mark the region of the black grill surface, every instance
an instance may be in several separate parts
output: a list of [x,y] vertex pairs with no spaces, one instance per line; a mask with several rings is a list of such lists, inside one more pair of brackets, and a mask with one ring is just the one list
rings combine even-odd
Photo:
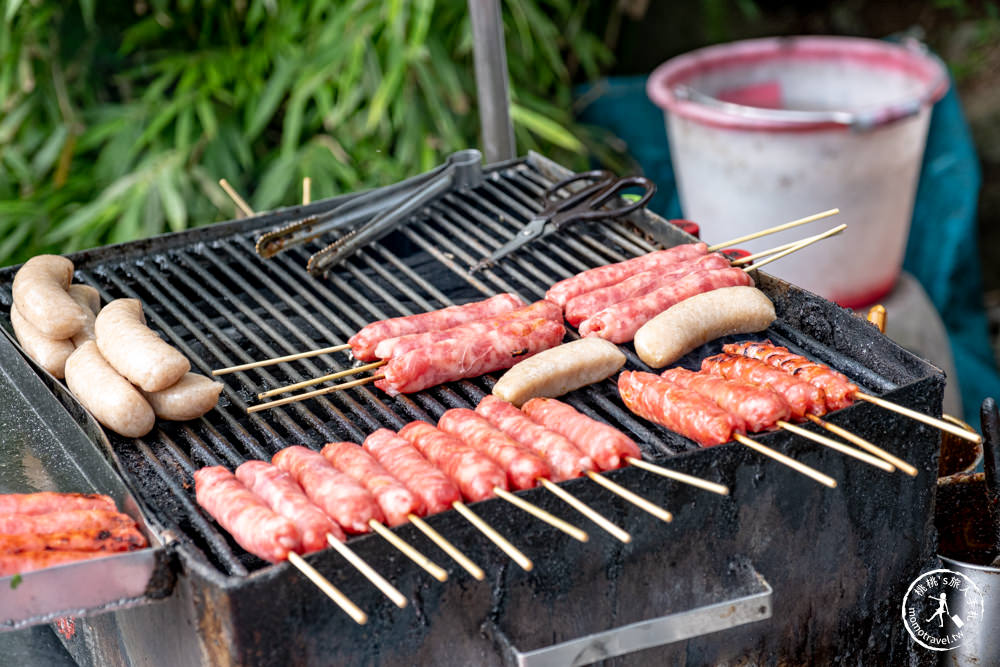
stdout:
[[[470,192],[448,194],[418,214],[408,226],[363,249],[321,281],[305,272],[306,259],[323,244],[292,249],[266,261],[254,253],[254,239],[263,231],[301,215],[337,203],[332,200],[256,218],[74,255],[77,281],[96,286],[104,301],[124,297],[141,299],[149,324],[192,360],[192,370],[208,375],[213,369],[340,343],[371,320],[425,311],[509,291],[528,301],[542,298],[550,284],[588,268],[690,240],[689,236],[647,213],[633,214],[629,222],[580,225],[531,245],[471,278],[466,268],[510,238],[541,207],[544,190],[562,175],[554,164],[533,156],[487,170],[484,184]],[[416,394],[391,398],[369,385],[249,415],[245,412],[260,391],[351,367],[349,354],[340,353],[223,376],[225,387],[218,408],[199,420],[185,423],[162,422],[147,438],[127,439],[109,433],[115,460],[155,524],[178,543],[188,562],[226,586],[241,586],[245,576],[275,569],[240,549],[195,503],[192,473],[201,466],[220,464],[233,469],[247,459],[269,459],[277,450],[294,443],[317,449],[330,440],[360,441],[380,426],[397,429],[415,418],[433,422],[449,407],[473,407],[496,381],[496,375],[439,386]],[[765,336],[842,370],[867,391],[880,395],[931,376],[935,370],[870,332],[868,325],[842,313],[837,307],[766,276],[757,279],[774,301],[781,317]],[[691,462],[706,452],[681,436],[633,417],[621,404],[612,380],[571,393],[565,400],[584,412],[619,427],[639,442],[645,459],[658,463],[688,459],[688,471],[730,483],[717,468]],[[890,437],[879,442],[894,450],[893,435],[883,433],[873,406],[848,407],[846,423],[875,424],[866,431]],[[788,434],[761,435],[758,440],[809,461],[815,445],[791,444]],[[908,397],[913,408],[932,409],[940,402],[940,380],[934,379],[931,391]],[[717,352],[728,339],[707,344],[680,361],[695,369],[703,357]],[[9,306],[13,267],[0,271],[0,302]],[[851,468],[857,481],[877,478],[861,464],[841,463],[838,480]],[[539,546],[544,527],[508,537]],[[630,344],[624,346],[630,369],[645,369]],[[720,511],[734,527],[740,520],[729,499]],[[575,480],[568,487],[596,498],[590,482]],[[926,427],[909,424],[900,433],[927,439]],[[624,511],[620,500],[601,500],[614,517]],[[816,492],[809,481],[794,480],[794,487]],[[719,461],[745,461],[749,455],[715,457]],[[910,535],[915,550],[922,553],[923,537]],[[723,503],[694,493],[698,503]],[[555,578],[544,585],[559,589],[558,571]],[[462,524],[442,519],[452,529]],[[455,532],[446,534],[463,546]],[[748,482],[756,488],[760,474]]]

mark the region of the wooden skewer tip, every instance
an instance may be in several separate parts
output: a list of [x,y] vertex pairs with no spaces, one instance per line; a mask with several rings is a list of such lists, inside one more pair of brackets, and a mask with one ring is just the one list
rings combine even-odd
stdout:
[[485,580],[485,572],[463,553],[453,544],[420,517],[411,513],[408,517],[413,525],[453,559],[475,579],[479,581]]
[[452,506],[457,511],[472,524],[525,571],[530,571],[534,568],[532,561],[528,557],[493,528],[461,501],[455,501]]
[[632,457],[627,457],[627,462],[634,466],[664,477],[690,485],[708,491],[725,496],[729,495],[730,491],[729,487],[725,485],[709,481],[693,476],[682,473]]
[[595,510],[550,480],[542,478],[538,483],[564,501],[614,537],[624,543],[632,542],[630,534],[600,514]]
[[339,541],[334,535],[328,533],[327,538],[328,543],[342,556],[395,604],[400,608],[405,608],[408,603],[407,598],[396,588],[344,543]]
[[793,433],[799,436],[843,454],[854,458],[887,472],[895,472],[895,467],[889,462],[848,446],[824,436],[792,424],[779,420],[776,424],[779,428]]
[[290,551],[288,557],[289,562],[311,581],[357,623],[362,626],[367,623],[368,615],[363,611],[298,554]]
[[584,531],[532,503],[521,498],[510,492],[499,487],[494,487],[493,491],[496,496],[503,499],[576,540],[583,542],[589,541],[589,535]]
[[586,474],[588,478],[631,503],[667,523],[672,522],[674,516],[668,511],[658,506],[650,501],[603,476],[589,470]]
[[710,252],[731,246],[735,244],[751,240],[789,229],[835,215],[839,213],[839,208],[835,208],[824,211],[786,223],[772,227],[708,247],[708,251]]
[[384,525],[372,519],[368,522],[372,530],[385,539],[402,553],[440,582],[445,582],[448,578],[447,572],[411,545],[406,542]]
[[733,434],[734,440],[797,471],[830,488],[836,488],[837,482],[833,478],[771,448],[761,444],[741,434]]

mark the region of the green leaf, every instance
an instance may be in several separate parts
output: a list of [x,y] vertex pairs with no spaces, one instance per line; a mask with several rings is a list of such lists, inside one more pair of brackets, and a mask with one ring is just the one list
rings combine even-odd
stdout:
[[530,110],[518,104],[511,104],[511,114],[513,122],[521,125],[545,140],[566,149],[573,151],[582,151],[584,147],[582,142],[564,127],[551,119],[543,115]]
[[5,22],[9,24],[15,16],[23,1],[24,0],[7,0],[7,3],[5,15]]
[[165,168],[160,174],[156,183],[160,198],[171,231],[181,231],[187,227],[187,210],[175,184],[172,171]]
[[11,589],[15,589],[19,587],[19,586],[23,581],[23,576],[19,573],[15,573],[11,579],[10,584]]
[[284,99],[286,93],[293,83],[293,76],[300,63],[290,58],[279,56],[273,72],[270,76],[266,87],[259,97],[253,110],[253,114],[246,128],[246,135],[252,139],[257,137],[274,115],[278,107]]

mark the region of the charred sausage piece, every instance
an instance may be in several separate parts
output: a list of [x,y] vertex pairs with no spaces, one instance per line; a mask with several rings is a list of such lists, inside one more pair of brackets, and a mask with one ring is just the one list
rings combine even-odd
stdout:
[[623,343],[633,340],[637,331],[646,323],[675,304],[698,294],[725,287],[754,284],[746,272],[736,268],[727,268],[719,270],[706,270],[690,273],[674,282],[637,297],[632,298],[606,308],[580,324],[579,331],[584,336],[595,335],[615,343]]
[[391,474],[369,453],[357,444],[349,442],[327,443],[321,453],[336,468],[365,486],[376,499],[389,526],[397,526],[407,522],[410,514],[420,515],[424,513],[423,503],[419,497]]
[[269,562],[276,563],[287,559],[289,552],[298,552],[302,549],[299,533],[291,521],[271,510],[266,504],[243,485],[230,471],[220,466],[213,466],[200,469],[194,473],[197,502],[247,551]]
[[581,387],[596,383],[609,377],[619,370],[626,362],[626,357],[613,343],[597,337],[590,337],[558,345],[517,363],[500,378],[493,388],[493,394],[518,406],[535,397],[557,397]]
[[668,249],[653,252],[621,262],[607,265],[584,271],[576,275],[556,283],[546,292],[546,298],[564,307],[572,298],[612,284],[619,283],[637,273],[650,270],[661,270],[669,268],[683,261],[696,258],[707,253],[707,245],[703,243],[693,243],[676,246]]
[[387,359],[393,356],[399,356],[415,349],[444,341],[468,338],[475,338],[485,334],[514,320],[526,320],[549,319],[555,322],[562,323],[562,312],[558,305],[549,301],[542,300],[521,308],[482,319],[458,325],[450,328],[419,333],[383,340],[376,347],[375,356],[381,359]]
[[480,336],[440,342],[392,358],[381,370],[386,378],[376,381],[376,386],[392,396],[402,393],[413,393],[442,383],[481,375],[490,372],[509,368],[521,360],[560,343],[565,333],[564,324],[548,319],[511,321]]
[[777,421],[791,419],[791,409],[781,396],[769,388],[757,386],[737,380],[731,380],[707,373],[697,373],[681,368],[673,368],[660,375],[680,387],[697,393],[710,399],[723,409],[743,420],[748,431],[757,432],[773,429]]
[[641,296],[697,270],[724,269],[730,267],[730,262],[719,254],[711,253],[692,259],[686,260],[677,264],[662,268],[656,268],[635,274],[618,283],[606,286],[573,298],[565,305],[565,318],[574,327],[604,309],[633,297]]
[[787,372],[800,379],[821,389],[824,393],[827,410],[832,411],[847,407],[853,403],[853,394],[858,391],[858,387],[842,374],[822,364],[814,362],[803,356],[791,353],[787,348],[773,345],[768,341],[762,342],[748,342],[723,346],[724,352],[754,358]]
[[743,381],[759,386],[767,387],[779,394],[791,408],[793,419],[800,420],[807,414],[823,415],[827,411],[822,389],[801,380],[784,371],[753,358],[724,353],[703,359],[701,370],[730,379]]
[[712,340],[728,335],[761,331],[767,328],[776,318],[774,306],[765,294],[756,288],[747,286],[726,287],[695,295],[672,306],[646,323],[636,332],[634,341],[636,352],[645,363],[654,368],[660,368],[676,361],[699,346]]
[[533,451],[545,460],[552,472],[553,480],[558,482],[578,477],[586,471],[595,469],[594,462],[570,441],[565,437],[534,422],[515,406],[495,396],[487,395],[480,402],[475,411],[521,445]]
[[472,503],[489,498],[494,495],[493,489],[497,487],[507,490],[507,475],[494,461],[467,445],[461,440],[424,422],[416,421],[408,424],[399,431],[399,436],[407,440],[417,448],[423,456],[449,476],[457,485],[465,499]]
[[155,423],[154,410],[137,389],[108,364],[93,341],[87,341],[70,355],[66,363],[66,382],[69,389],[102,425],[121,435],[134,438],[143,436],[151,431]]
[[375,347],[383,340],[428,331],[435,331],[449,328],[468,322],[481,319],[519,308],[525,305],[521,299],[510,293],[495,296],[485,300],[423,313],[373,322],[364,327],[348,340],[353,354],[358,360],[371,361],[376,360]]
[[427,514],[434,514],[451,508],[454,502],[461,500],[461,492],[451,479],[427,460],[410,442],[388,429],[379,429],[368,436],[363,445],[364,449],[372,454],[382,466],[414,492],[422,499]]
[[237,479],[276,513],[286,518],[294,524],[300,536],[303,553],[308,553],[324,549],[327,545],[327,535],[332,535],[341,542],[346,539],[338,525],[307,497],[305,493],[289,475],[275,466],[263,461],[250,460],[240,465],[235,472]]
[[522,411],[531,419],[542,426],[564,436],[590,457],[601,471],[619,468],[626,464],[626,457],[642,458],[638,445],[617,429],[584,415],[571,406],[555,399],[547,398],[533,398],[522,406]]
[[0,553],[9,554],[27,551],[89,551],[122,552],[135,550],[146,547],[148,542],[136,526],[115,528],[97,528],[69,531],[60,533],[40,534],[0,535]]
[[190,363],[180,352],[166,342],[146,325],[141,303],[136,299],[117,299],[107,304],[98,315],[95,322],[96,340],[101,353],[111,366],[131,382],[147,392],[161,391],[177,383],[190,369]]
[[732,433],[744,431],[744,426],[738,418],[725,411],[709,399],[693,391],[685,390],[666,379],[651,373],[626,371],[619,376],[619,390],[624,403],[633,413],[693,440],[703,447],[725,443],[732,439]]
[[127,515],[120,512],[96,509],[89,510],[71,510],[32,515],[26,514],[8,514],[0,515],[0,535],[38,535],[70,532],[80,530],[103,530],[128,529],[136,527],[135,521]]
[[308,498],[339,524],[345,532],[355,534],[370,532],[369,520],[382,522],[384,518],[376,501],[370,492],[349,476],[339,471],[319,453],[302,446],[291,446],[278,451],[272,459],[272,463],[292,476],[304,490]]
[[51,338],[38,329],[22,315],[16,304],[12,304],[10,314],[11,324],[17,339],[26,354],[54,377],[61,380],[65,375],[65,362],[75,349],[73,340],[68,338],[59,340]]
[[552,473],[545,461],[529,449],[523,447],[474,411],[466,408],[457,408],[446,411],[441,417],[438,423],[438,428],[459,438],[468,445],[487,456],[505,471],[510,487],[520,490],[533,488],[541,478],[549,479]]
[[24,551],[14,554],[0,554],[0,576],[6,576],[34,571],[53,566],[77,561],[86,560],[111,555],[108,551],[85,551],[79,550],[57,551],[41,550],[43,551]]
[[96,509],[116,512],[117,508],[112,498],[106,495],[96,494],[38,492],[25,494],[0,494],[0,514],[43,514],[53,512]]
[[157,417],[168,420],[183,421],[194,419],[204,415],[217,405],[223,385],[205,376],[193,373],[186,373],[177,383],[163,390],[155,392],[143,392],[144,396],[152,407]]
[[13,302],[22,316],[44,335],[52,339],[63,340],[70,338],[79,332],[86,323],[86,315],[82,307],[72,299],[67,291],[71,281],[74,267],[70,260],[56,255],[39,255],[28,260],[16,273],[12,285]]

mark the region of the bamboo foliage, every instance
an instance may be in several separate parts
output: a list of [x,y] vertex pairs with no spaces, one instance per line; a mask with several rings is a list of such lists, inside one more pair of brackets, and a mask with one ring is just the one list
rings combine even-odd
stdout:
[[[294,203],[303,176],[312,176],[314,199],[391,182],[437,165],[451,151],[479,144],[470,28],[465,0],[316,0],[312,2],[181,0],[136,0],[131,6],[120,3],[3,0],[0,33],[0,266],[40,252],[63,252],[170,231],[232,217],[233,209],[215,185],[223,176],[246,195],[256,210]],[[564,63],[571,57],[592,77],[611,60],[599,38],[581,28],[587,4],[560,0],[506,0],[503,5],[518,148],[538,150],[580,168],[601,142],[572,121],[570,76]]]

